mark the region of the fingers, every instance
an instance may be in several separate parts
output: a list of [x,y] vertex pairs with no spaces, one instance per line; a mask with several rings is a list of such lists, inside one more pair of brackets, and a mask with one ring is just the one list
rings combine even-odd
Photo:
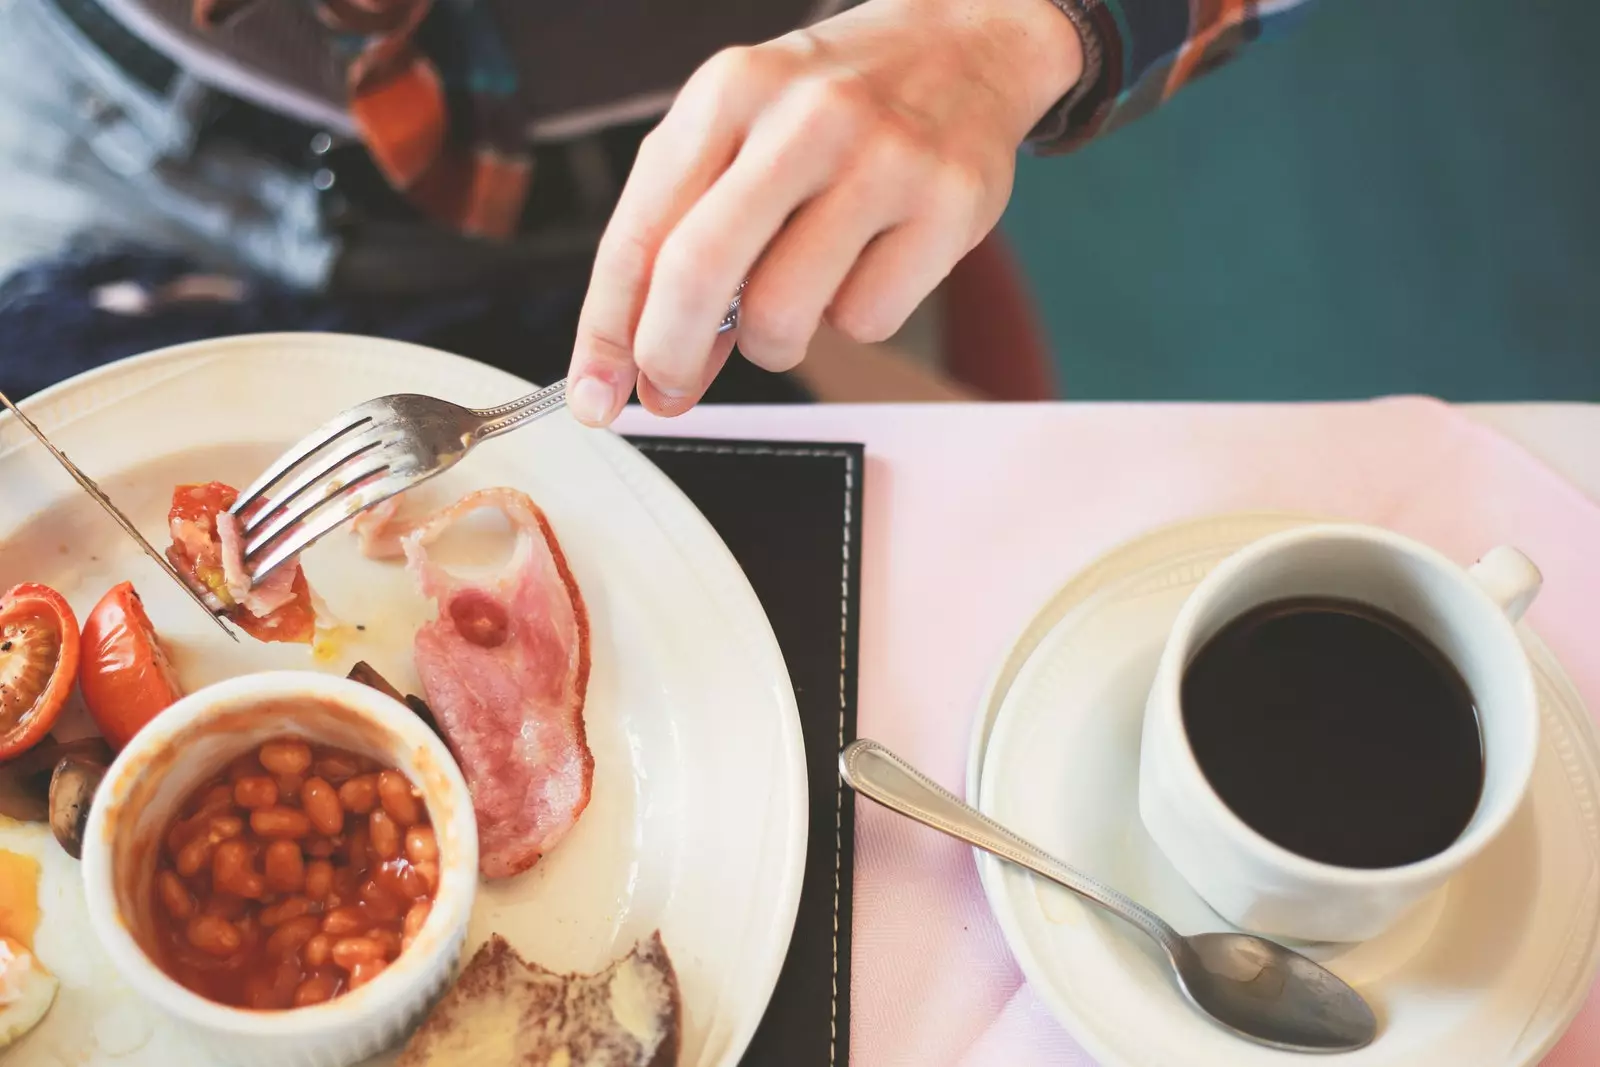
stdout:
[[835,186],[800,209],[763,254],[745,292],[739,330],[739,350],[748,360],[772,372],[786,372],[801,363],[825,312],[861,254],[876,237],[907,219],[912,201],[904,194],[928,168],[925,161],[903,150],[903,142],[888,139],[866,147],[859,162]]
[[666,399],[679,400],[703,388],[715,328],[739,283],[797,208],[828,186],[842,168],[865,105],[860,88],[836,79],[793,84],[773,107],[757,121],[736,158],[661,245],[643,311],[634,336],[634,356],[641,372]]
[[699,402],[725,365],[735,345],[735,335],[731,332],[717,336],[698,387],[688,392],[673,396],[664,395],[651,381],[641,374],[637,384],[641,403],[646,409],[659,416],[669,417],[681,414]]
[[[626,402],[637,378],[633,341],[660,247],[672,230],[731,163],[752,117],[761,109],[765,98],[763,78],[748,70],[744,50],[734,50],[714,58],[690,81],[660,124],[642,143],[634,166],[598,248],[587,295],[579,319],[577,337],[569,373],[568,407],[579,421],[595,426],[610,424]],[[740,92],[724,92],[723,83],[740,78]]]
[[879,237],[863,252],[823,315],[827,323],[852,340],[862,343],[876,343],[888,340],[901,328],[922,300],[944,279],[960,255],[951,255],[949,236],[939,233],[937,223],[919,222],[898,227]]
[[863,343],[878,343],[892,337],[926,296],[933,291],[962,257],[971,250],[997,221],[998,211],[989,209],[989,198],[978,183],[972,182],[949,167],[932,177],[933,188],[929,194],[932,206],[919,209],[912,220],[879,236],[860,256],[826,310],[825,321],[851,339]]
[[[695,405],[729,356],[734,339],[715,330],[741,280],[748,278],[738,338],[740,350],[755,364],[777,372],[795,367],[823,319],[857,342],[885,340],[995,222],[1007,196],[1014,146],[995,134],[982,98],[948,101],[939,95],[950,78],[940,63],[874,52],[904,39],[862,33],[862,40],[834,41],[831,51],[794,43],[728,51],[700,69],[643,148],[599,248],[569,373],[569,406],[579,420],[601,426],[613,420],[634,387],[648,410],[671,416]],[[913,100],[898,105],[885,80],[866,77],[874,62],[899,75]],[[908,63],[920,74],[912,79],[895,65]]]

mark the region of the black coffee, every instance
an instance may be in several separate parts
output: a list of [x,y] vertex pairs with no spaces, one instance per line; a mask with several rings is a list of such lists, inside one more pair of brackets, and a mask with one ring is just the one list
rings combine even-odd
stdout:
[[1265,837],[1304,857],[1346,867],[1381,868],[1413,863],[1443,851],[1457,839],[1475,811],[1483,784],[1483,756],[1476,707],[1466,682],[1436,647],[1402,620],[1363,604],[1325,598],[1300,598],[1268,603],[1231,622],[1201,648],[1182,678],[1182,717],[1195,758],[1212,787],[1241,819]]

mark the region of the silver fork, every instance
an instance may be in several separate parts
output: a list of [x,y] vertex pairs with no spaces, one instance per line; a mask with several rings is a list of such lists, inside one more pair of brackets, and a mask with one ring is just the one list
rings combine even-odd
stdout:
[[[454,466],[477,444],[548,414],[566,405],[566,379],[501,406],[478,410],[419,394],[397,394],[378,398],[345,410],[293,445],[239,496],[229,513],[241,517],[246,569],[253,584],[333,530],[372,507]],[[742,282],[717,330],[719,335],[737,327],[744,286]]]

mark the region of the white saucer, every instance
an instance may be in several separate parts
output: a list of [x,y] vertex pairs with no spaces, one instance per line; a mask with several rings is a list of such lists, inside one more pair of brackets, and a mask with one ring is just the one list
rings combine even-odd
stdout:
[[[1600,788],[1600,741],[1576,690],[1544,644],[1523,628],[1543,707],[1541,751],[1527,803],[1503,836],[1476,863],[1383,937],[1356,946],[1298,946],[1360,989],[1380,1016],[1380,1037],[1365,1050],[1337,1057],[1341,1067],[1518,1067],[1538,1062],[1583,1005],[1600,959],[1600,836],[1594,799]],[[1136,792],[1140,729],[1145,698],[1167,630],[1191,589],[1216,562],[1253,539],[1309,519],[1280,515],[1241,515],[1173,526],[1132,543],[1097,562],[1056,594],[1029,624],[995,677],[975,727],[967,791],[983,811],[1064,859],[1151,907],[1185,933],[1226,928],[1164,860],[1137,819]],[[1151,946],[1117,920],[1025,872],[979,852],[978,869],[988,899],[1026,976],[1053,1014],[1104,1067],[1267,1067],[1306,1063],[1306,1057],[1267,1049],[1233,1038],[1189,1007],[1172,984]]]

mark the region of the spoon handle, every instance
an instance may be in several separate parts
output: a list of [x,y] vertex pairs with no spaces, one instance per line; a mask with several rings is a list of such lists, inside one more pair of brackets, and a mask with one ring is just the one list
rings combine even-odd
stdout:
[[1133,924],[1172,953],[1182,952],[1180,935],[1156,915],[1120,893],[1071,868],[955,797],[877,742],[863,739],[848,745],[840,755],[840,772],[844,781],[857,792],[913,820],[1021,866],[1093,902]]

